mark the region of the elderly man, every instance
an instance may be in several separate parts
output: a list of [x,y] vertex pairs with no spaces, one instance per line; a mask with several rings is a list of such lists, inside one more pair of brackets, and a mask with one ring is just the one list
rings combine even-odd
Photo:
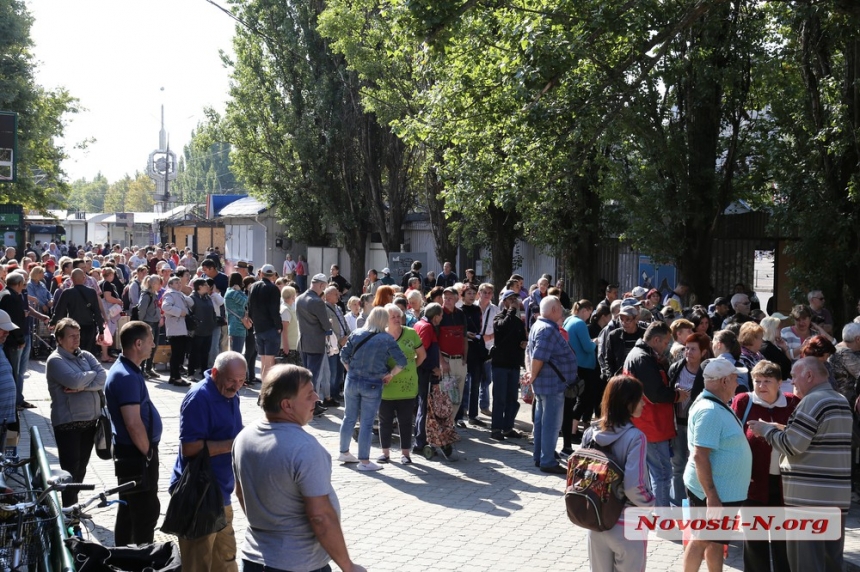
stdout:
[[161,417],[150,397],[140,365],[150,355],[155,344],[150,326],[140,321],[131,321],[124,325],[119,333],[122,353],[109,370],[104,390],[113,428],[115,472],[121,484],[132,480],[138,483],[136,487],[118,496],[123,502],[117,512],[115,526],[115,546],[131,544],[148,544],[153,542],[154,532],[160,513],[160,503],[158,499],[158,449],[163,427]]
[[233,452],[233,466],[238,500],[249,521],[242,548],[243,568],[245,572],[277,571],[292,563],[300,563],[301,570],[331,570],[329,563],[332,559],[344,572],[364,572],[364,568],[350,559],[340,522],[340,504],[331,483],[331,456],[312,435],[303,429],[313,418],[318,396],[314,390],[310,371],[294,365],[279,365],[274,367],[263,381],[259,399],[266,418],[244,429],[235,440]]
[[[628,355],[636,345],[637,341],[643,339],[646,329],[639,321],[639,315],[640,311],[639,302],[631,298],[622,301],[617,318],[608,324],[600,334],[603,340],[602,355],[600,349],[598,356],[603,378],[606,382],[612,377],[620,372]],[[609,328],[615,326],[613,330]]]
[[324,292],[324,297],[331,327],[337,340],[337,348],[330,348],[327,359],[328,367],[328,394],[323,395],[323,407],[340,407],[337,397],[341,391],[344,369],[339,357],[340,349],[346,344],[350,331],[339,305],[341,298],[340,294],[336,286],[328,286]]
[[234,476],[232,468],[232,443],[243,427],[238,393],[245,381],[246,361],[240,353],[229,351],[218,355],[211,370],[207,371],[203,380],[192,387],[183,399],[179,417],[179,433],[180,447],[173,470],[169,490],[172,494],[188,462],[207,446],[210,457],[212,473],[222,493],[227,524],[221,531],[194,540],[178,538],[183,565],[190,569],[209,572],[238,570],[236,555],[236,542],[232,525],[231,495],[234,488]]
[[560,332],[559,326],[563,318],[564,311],[559,299],[554,296],[545,296],[540,303],[540,315],[528,335],[527,353],[532,357],[527,379],[534,389],[535,397],[534,438],[534,450],[533,457],[535,464],[543,473],[566,474],[566,469],[557,463],[555,452],[562,421],[565,388],[577,382],[577,362],[575,354]]
[[[438,327],[438,341],[440,353],[440,366],[443,373],[447,373],[455,378],[461,401],[452,404],[453,410],[457,412],[463,400],[463,393],[467,372],[468,339],[466,335],[466,317],[463,311],[456,306],[460,296],[453,287],[447,287],[443,292],[443,312],[441,321]],[[462,429],[466,426],[464,421],[460,420],[458,424]]]
[[832,368],[838,391],[852,404],[856,401],[856,391],[857,385],[860,381],[860,324],[853,322],[844,325],[842,332],[842,342],[837,345],[836,352],[828,360]]
[[95,355],[99,353],[97,342],[102,339],[105,321],[102,312],[100,311],[101,305],[94,290],[85,286],[86,273],[80,268],[75,268],[71,274],[71,287],[63,289],[57,301],[50,324],[55,325],[60,319],[68,317],[73,319],[80,325],[81,343],[81,348]]
[[[694,507],[740,507],[746,499],[752,472],[752,453],[741,422],[727,404],[735,395],[738,374],[747,374],[747,369],[736,367],[727,360],[713,359],[705,361],[703,373],[705,388],[690,409],[688,420],[688,439],[690,454],[684,473],[684,481],[690,505]],[[703,557],[707,562],[708,570],[721,570],[723,562],[723,546],[718,543],[693,539],[687,546],[684,555],[684,570],[688,572],[699,570]]]
[[829,385],[826,366],[815,357],[805,357],[795,362],[791,371],[795,393],[801,400],[784,429],[774,423],[755,420],[749,421],[749,428],[755,435],[763,437],[780,456],[780,470],[782,477],[783,495],[786,506],[835,507],[842,511],[840,537],[836,540],[825,541],[821,540],[787,541],[788,560],[792,571],[819,570],[842,571],[845,518],[851,503],[851,468],[852,410],[846,399]]
[[624,374],[632,376],[642,381],[646,406],[639,418],[633,418],[633,424],[644,433],[647,439],[647,460],[652,486],[656,499],[656,506],[663,507],[669,506],[672,470],[670,441],[675,437],[674,412],[674,403],[685,401],[689,396],[689,392],[670,386],[667,372],[668,366],[665,355],[672,342],[672,336],[669,328],[664,322],[653,322],[647,327],[642,339],[636,341],[634,347],[626,357],[623,368]]
[[[4,352],[0,352],[0,423],[4,420],[9,425],[17,424],[16,401],[16,396],[17,392],[15,380],[12,367]],[[4,344],[10,332],[17,330],[18,326],[12,321],[8,313],[0,309],[0,344]]]
[[735,313],[723,321],[723,327],[727,326],[734,323],[741,324],[751,321],[754,321],[750,315],[751,307],[751,303],[748,295],[744,293],[737,293],[732,296],[730,303]]
[[824,307],[825,299],[822,290],[813,290],[807,294],[809,308],[812,312],[812,321],[825,331],[828,335],[833,336],[834,320],[828,309]]
[[[327,284],[327,280],[325,274],[319,273],[312,277],[310,288],[298,297],[296,301],[296,316],[298,320],[300,335],[297,348],[301,355],[303,364],[311,373],[317,393],[324,394],[323,388],[319,385],[324,375],[323,368],[327,371],[326,338],[332,331],[325,302],[322,297]],[[315,411],[315,415],[320,415],[326,410],[320,402]]]

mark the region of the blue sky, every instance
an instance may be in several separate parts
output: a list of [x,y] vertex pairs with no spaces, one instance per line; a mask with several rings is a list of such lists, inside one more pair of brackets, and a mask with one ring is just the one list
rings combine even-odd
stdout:
[[[27,7],[35,20],[31,32],[38,66],[36,80],[47,88],[66,87],[87,110],[73,117],[66,131],[65,145],[71,157],[63,165],[70,180],[85,177],[90,179],[100,170],[111,181],[143,169],[149,153],[157,147],[161,104],[165,105],[166,124],[171,148],[178,152],[189,139],[191,131],[203,117],[203,109],[208,106],[223,110],[229,84],[229,72],[220,64],[219,49],[232,54],[233,20],[204,0],[27,0]],[[97,139],[86,151],[72,150],[73,144],[88,138]]]

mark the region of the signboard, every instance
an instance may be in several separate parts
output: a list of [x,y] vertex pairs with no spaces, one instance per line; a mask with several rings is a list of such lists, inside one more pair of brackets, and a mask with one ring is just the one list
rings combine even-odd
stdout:
[[21,215],[17,213],[0,213],[0,225],[10,225],[19,226],[21,223]]
[[656,288],[663,295],[673,290],[676,287],[677,273],[675,266],[671,265],[663,265],[652,262],[650,256],[639,256],[639,275],[636,284],[647,289]]
[[15,182],[17,179],[17,170],[16,166],[17,154],[17,113],[5,112],[0,111],[0,182]]
[[134,224],[134,213],[116,213],[116,219],[115,226],[119,228],[132,228]]
[[423,252],[391,252],[389,255],[389,268],[391,272],[390,276],[394,279],[396,284],[400,284],[404,275],[410,271],[413,261],[417,260],[423,263],[427,262],[427,253]]

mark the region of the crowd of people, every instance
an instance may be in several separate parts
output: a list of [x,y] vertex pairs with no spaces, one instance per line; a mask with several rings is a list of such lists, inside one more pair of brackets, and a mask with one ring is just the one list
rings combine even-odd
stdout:
[[[709,306],[689,305],[689,286],[682,281],[668,293],[638,286],[625,293],[610,283],[599,302],[569,300],[562,281],[543,274],[530,288],[519,274],[498,285],[479,281],[471,268],[460,279],[447,261],[439,273],[422,274],[418,260],[398,285],[387,268],[369,270],[363,284],[354,288],[334,264],[328,274],[310,274],[306,259],[287,257],[280,275],[272,265],[237,261],[226,275],[219,252],[212,249],[202,259],[170,245],[123,249],[119,245],[65,250],[52,243],[43,253],[8,250],[0,263],[0,335],[5,341],[0,366],[0,414],[12,428],[18,411],[32,406],[22,397],[28,357],[39,327],[52,329],[56,344],[46,368],[60,466],[83,481],[103,405],[111,413],[117,478],[138,481],[136,489],[122,494],[115,529],[116,545],[151,543],[160,511],[156,487],[162,424],[146,382],[189,388],[180,411],[180,443],[171,480],[172,491],[189,461],[206,448],[223,495],[228,527],[206,538],[180,541],[183,561],[196,570],[237,570],[237,552],[229,501],[234,490],[250,524],[241,553],[245,570],[276,570],[279,563],[298,560],[324,571],[332,559],[345,570],[362,570],[350,560],[338,521],[339,505],[330,481],[332,458],[363,471],[379,471],[392,461],[413,464],[413,454],[451,458],[461,428],[485,428],[496,442],[533,440],[533,466],[543,473],[566,474],[564,459],[584,442],[608,447],[625,470],[626,499],[637,506],[834,506],[846,512],[852,499],[852,426],[860,372],[860,322],[847,323],[838,342],[821,291],[810,292],[806,304],[768,316],[742,284]],[[745,570],[817,569],[841,563],[841,540],[813,543],[745,542]],[[620,523],[611,531],[589,534],[589,556],[593,570],[641,570],[645,561],[645,543],[624,538]],[[325,452],[300,426],[343,407],[338,451]],[[259,401],[266,419],[243,428],[237,392],[261,383]],[[685,566],[722,564],[722,547],[694,539],[685,550]],[[533,396],[531,437],[515,427],[521,395]],[[170,345],[169,372],[164,378],[154,368],[161,339]],[[377,423],[381,451],[372,455],[372,435]],[[63,505],[76,503],[76,493],[63,492]]]

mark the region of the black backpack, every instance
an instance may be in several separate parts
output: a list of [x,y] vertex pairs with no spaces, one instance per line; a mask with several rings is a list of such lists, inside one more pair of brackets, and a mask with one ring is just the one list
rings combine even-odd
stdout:
[[621,515],[626,503],[626,497],[624,493],[624,470],[608,454],[609,449],[598,445],[591,437],[587,443],[583,440],[583,446],[572,454],[568,459],[567,482],[564,496],[568,518],[576,525],[594,531],[607,531],[614,527]]

